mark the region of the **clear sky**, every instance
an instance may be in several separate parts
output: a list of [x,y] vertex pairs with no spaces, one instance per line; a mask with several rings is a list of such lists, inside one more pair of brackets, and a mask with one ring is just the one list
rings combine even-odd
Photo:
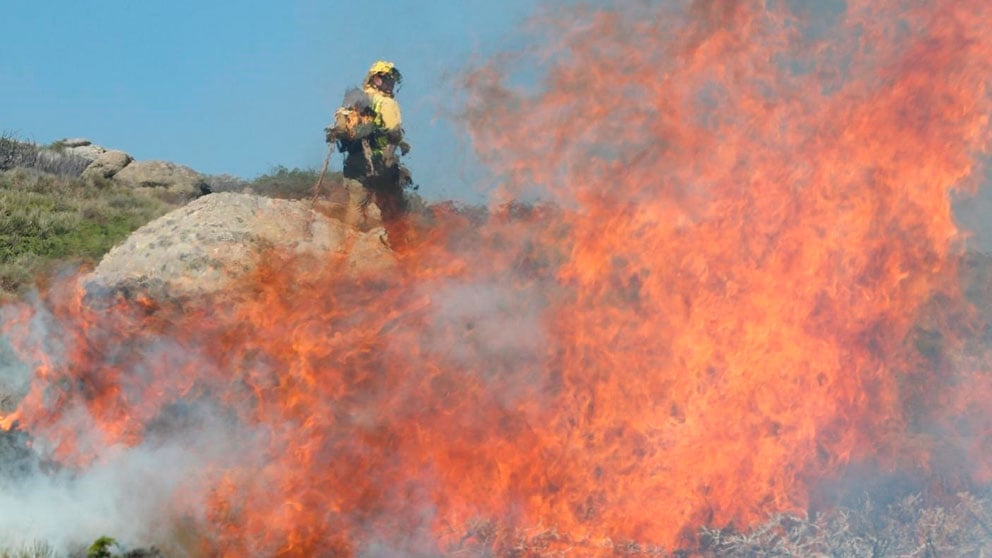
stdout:
[[[452,82],[469,62],[513,46],[522,23],[537,9],[540,0],[406,0],[377,1],[297,0],[87,0],[6,0],[0,10],[0,131],[43,144],[67,137],[85,137],[104,147],[126,150],[139,160],[162,159],[184,164],[206,174],[233,174],[250,179],[277,166],[319,168],[327,151],[322,132],[347,87],[357,85],[375,59],[393,60],[405,76],[398,96],[412,150],[406,161],[426,198],[478,201],[466,137],[442,113],[452,110]],[[341,157],[336,154],[331,167],[340,169]]]

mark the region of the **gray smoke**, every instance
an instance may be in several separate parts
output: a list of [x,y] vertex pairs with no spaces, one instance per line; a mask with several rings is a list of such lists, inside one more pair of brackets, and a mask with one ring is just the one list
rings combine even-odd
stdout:
[[[252,456],[257,454],[259,437],[205,397],[166,406],[144,429],[139,444],[130,446],[109,443],[86,407],[73,398],[62,404],[56,423],[32,429],[29,434],[16,427],[8,432],[0,431],[0,550],[29,547],[39,541],[52,545],[58,556],[81,550],[103,535],[115,538],[123,548],[147,547],[174,540],[178,524],[197,524],[204,520],[211,487],[217,486],[219,476],[226,468],[252,466]],[[32,380],[32,366],[19,358],[10,339],[0,337],[0,388],[7,398],[7,413],[24,397]],[[42,344],[52,364],[65,364],[64,335],[56,319],[34,300],[34,314],[15,331]],[[181,351],[174,343],[164,339],[146,346],[121,350],[140,350],[145,363],[160,362],[166,353],[177,367],[207,366],[196,351]],[[93,456],[91,462],[77,463],[58,458],[58,447],[71,435],[75,455]],[[140,398],[139,386],[147,383],[140,364],[120,389]],[[0,308],[0,315],[7,323],[15,319],[12,307]],[[182,553],[171,548],[170,557]]]

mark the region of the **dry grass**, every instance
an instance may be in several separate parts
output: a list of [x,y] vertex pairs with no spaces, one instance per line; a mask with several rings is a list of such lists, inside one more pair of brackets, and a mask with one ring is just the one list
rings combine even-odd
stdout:
[[673,550],[633,541],[613,540],[577,540],[553,529],[535,531],[501,530],[492,522],[479,522],[467,531],[460,541],[447,549],[448,556],[475,556],[515,558],[637,556],[684,558],[866,558],[897,557],[903,558],[992,557],[992,498],[987,495],[960,493],[939,504],[927,504],[920,494],[908,496],[886,507],[878,507],[868,498],[858,508],[836,507],[813,518],[787,514],[777,514],[764,523],[746,531],[708,527],[701,528],[695,545]]
[[8,133],[1,133],[0,138],[0,170],[8,170],[16,168],[32,169],[38,171],[61,176],[78,177],[90,163],[89,159],[68,153],[58,148],[44,148],[33,143],[19,140]]
[[52,546],[44,542],[36,542],[17,549],[0,549],[0,558],[55,558],[56,554]]
[[869,499],[859,508],[836,508],[815,519],[790,515],[778,515],[748,533],[734,533],[705,529],[702,534],[705,556],[749,557],[822,557],[853,558],[889,556],[931,558],[941,557],[992,556],[992,501],[987,497],[961,492],[942,505],[926,505],[920,495],[909,496],[883,509],[876,509]]
[[133,190],[107,182],[91,183],[77,178],[20,168],[0,173],[0,296],[16,294],[40,276],[48,274],[65,262],[84,264],[95,262],[109,249],[127,237],[133,230],[176,207]]

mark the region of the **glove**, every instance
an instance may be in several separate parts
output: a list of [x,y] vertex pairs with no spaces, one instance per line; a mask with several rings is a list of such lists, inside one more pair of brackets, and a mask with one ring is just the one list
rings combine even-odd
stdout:
[[400,148],[400,153],[404,156],[408,153],[410,149],[410,145],[406,142],[402,141],[398,143],[398,147]]
[[334,143],[337,139],[337,131],[332,127],[328,127],[324,128],[326,141],[328,143]]

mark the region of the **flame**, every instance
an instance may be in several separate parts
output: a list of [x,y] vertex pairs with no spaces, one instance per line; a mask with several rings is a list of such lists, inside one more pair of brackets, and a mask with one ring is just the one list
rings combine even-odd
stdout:
[[20,411],[16,411],[11,413],[0,418],[0,429],[7,431],[11,430],[17,421],[20,417]]
[[[965,411],[981,433],[966,451],[980,452],[992,429],[977,389],[947,388],[927,397],[915,384],[946,385],[946,368],[925,360],[911,341],[914,328],[937,293],[963,305],[954,281],[962,238],[951,212],[951,191],[975,189],[989,144],[992,6],[984,1],[852,1],[824,14],[804,14],[780,2],[698,0],[689,4],[662,2],[621,9],[563,8],[541,28],[548,37],[537,65],[540,84],[514,83],[517,67],[496,61],[470,73],[465,119],[480,157],[503,177],[505,200],[538,192],[554,204],[500,204],[485,218],[437,205],[402,250],[400,272],[353,281],[332,264],[316,271],[277,254],[237,288],[208,299],[176,304],[114,301],[109,308],[87,303],[74,285],[54,289],[3,327],[37,371],[28,397],[0,426],[17,425],[50,445],[57,461],[83,470],[108,452],[148,445],[169,436],[197,436],[214,427],[238,442],[176,492],[168,513],[196,521],[197,553],[228,556],[398,554],[477,552],[548,554],[576,548],[589,555],[691,546],[701,525],[747,527],[775,512],[813,507],[817,488],[853,464],[872,462],[886,470],[935,467],[936,436],[921,429],[911,403],[923,397],[934,420]],[[59,344],[40,343],[31,323],[40,319]],[[992,475],[980,466],[969,481],[985,485]],[[981,377],[987,361],[976,357],[970,373]]]

